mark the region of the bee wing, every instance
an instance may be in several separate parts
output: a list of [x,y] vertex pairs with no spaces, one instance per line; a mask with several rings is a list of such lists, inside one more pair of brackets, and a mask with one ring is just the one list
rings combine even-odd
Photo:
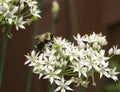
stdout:
[[41,35],[36,35],[35,34],[34,39],[38,39],[40,36]]
[[42,42],[41,41],[41,36],[39,35],[37,35],[33,37],[37,42],[38,43]]

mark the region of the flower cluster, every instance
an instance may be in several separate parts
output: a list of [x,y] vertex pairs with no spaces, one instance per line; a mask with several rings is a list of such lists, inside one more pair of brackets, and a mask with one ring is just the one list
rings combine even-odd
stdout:
[[15,25],[17,30],[20,28],[25,29],[25,25],[28,24],[29,24],[37,18],[40,18],[39,14],[40,12],[37,5],[38,2],[34,0],[0,0],[0,24],[3,25]]
[[33,67],[33,72],[37,74],[39,74],[39,78],[48,79],[52,85],[54,83],[58,86],[55,90],[55,92],[57,91],[66,92],[66,90],[73,90],[70,86],[70,84],[74,83],[78,86],[81,85],[85,87],[87,87],[89,82],[88,76],[92,76],[93,81],[93,85],[95,85],[94,77],[94,73],[97,72],[100,74],[100,78],[104,75],[105,77],[110,78],[111,78],[116,81],[118,79],[116,75],[120,73],[118,72],[116,72],[116,68],[113,68],[113,69],[109,67],[109,59],[110,59],[115,55],[116,55],[120,54],[120,49],[117,48],[117,46],[113,46],[113,48],[110,48],[107,54],[105,50],[103,47],[107,45],[106,37],[101,34],[96,34],[95,33],[88,35],[80,36],[80,34],[77,34],[77,36],[73,36],[77,43],[77,45],[65,39],[60,38],[58,37],[54,37],[54,39],[52,43],[50,41],[49,43],[45,45],[43,53],[36,52],[35,50],[31,51],[31,53],[26,55],[27,61],[24,63],[27,64]]

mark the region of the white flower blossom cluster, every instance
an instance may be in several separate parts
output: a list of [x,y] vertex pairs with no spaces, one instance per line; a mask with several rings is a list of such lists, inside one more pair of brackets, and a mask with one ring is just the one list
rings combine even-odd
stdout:
[[29,24],[37,18],[40,18],[39,12],[40,14],[40,12],[37,5],[39,3],[35,0],[0,0],[0,24],[3,25],[15,25],[17,30],[20,28],[25,29],[25,25],[28,24]]
[[108,78],[112,78],[115,81],[119,80],[118,79],[116,75],[120,73],[118,72],[116,72],[116,68],[113,68],[113,69],[109,67],[109,59],[110,59],[115,55],[119,55],[120,53],[120,49],[117,48],[117,46],[113,46],[113,48],[110,48],[107,54],[105,50],[103,47],[107,45],[106,37],[101,34],[96,34],[94,33],[89,35],[80,36],[80,34],[77,34],[77,36],[73,36],[76,41],[77,41],[77,45],[65,39],[63,39],[55,37],[53,43],[50,43],[46,44],[44,49],[43,53],[36,52],[35,50],[31,51],[31,53],[26,55],[27,61],[24,63],[27,64],[33,67],[33,72],[37,74],[39,74],[39,78],[48,79],[52,85],[54,82],[58,87],[53,91],[57,92],[56,91],[66,92],[66,90],[70,90],[73,91],[73,90],[70,86],[70,84],[74,83],[78,85],[77,86],[81,85],[85,87],[88,85],[89,81],[88,77],[92,75],[93,85],[95,85],[94,76],[96,75],[93,73],[98,72],[100,75],[100,79],[103,75]]

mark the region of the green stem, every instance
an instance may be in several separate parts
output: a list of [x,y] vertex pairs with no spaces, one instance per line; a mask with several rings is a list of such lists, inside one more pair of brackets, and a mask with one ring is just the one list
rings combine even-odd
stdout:
[[[56,29],[57,19],[58,16],[54,17],[53,14],[54,16],[54,12],[52,10],[52,26],[51,33],[54,34],[55,34]],[[53,83],[50,87],[50,92],[54,92],[55,88],[55,83]],[[53,0],[53,1],[54,1],[55,0]],[[53,6],[52,5],[52,7],[53,7]],[[59,12],[59,11],[58,10],[58,12]]]
[[4,34],[3,43],[1,56],[0,69],[0,89],[2,85],[2,80],[3,76],[4,66],[6,58],[6,53],[7,49],[8,39],[7,33],[9,32],[10,28],[7,27],[9,26],[4,26],[3,29]]
[[32,81],[32,68],[30,68],[29,73],[28,79],[27,83],[26,92],[30,92],[31,85]]
[[[31,88],[32,78],[32,67],[29,71],[27,83],[26,92],[30,92]],[[38,34],[38,33],[40,29],[40,20],[39,20],[35,22],[34,27],[34,35]],[[43,4],[43,1],[42,3],[43,0],[38,0],[38,2],[40,5],[39,4],[39,8],[40,10]],[[34,44],[35,46],[36,41],[37,40],[33,39],[33,50],[34,48]]]
[[85,91],[85,87],[81,86],[80,88],[80,92],[84,92]]
[[59,7],[60,9],[59,4],[57,0],[53,0],[52,5],[51,12],[52,10],[52,31],[51,29],[52,32],[50,33],[54,34],[55,33],[57,21],[59,12]]
[[92,78],[93,86],[96,86],[94,75],[94,71],[92,69]]
[[51,33],[54,34],[55,34],[56,26],[56,24],[57,18],[52,18],[52,28]]
[[50,92],[54,92],[55,88],[55,83],[53,83],[50,87]]

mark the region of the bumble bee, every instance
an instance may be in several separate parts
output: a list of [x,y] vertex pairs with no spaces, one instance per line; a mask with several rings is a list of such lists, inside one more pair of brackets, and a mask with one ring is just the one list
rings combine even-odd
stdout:
[[53,38],[54,38],[53,34],[52,34],[48,32],[40,35],[35,36],[35,38],[37,41],[36,48],[35,46],[36,51],[42,53],[46,44],[50,43],[48,42],[53,42]]

